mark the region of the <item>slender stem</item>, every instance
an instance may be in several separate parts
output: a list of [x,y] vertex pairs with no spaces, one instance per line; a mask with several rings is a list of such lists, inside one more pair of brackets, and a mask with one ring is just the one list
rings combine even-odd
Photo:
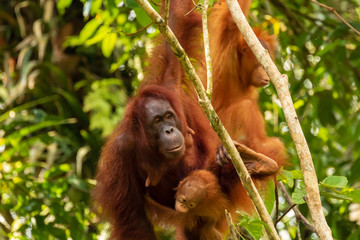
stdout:
[[153,0],[150,0],[151,3],[157,6],[158,6],[162,5],[158,3]]
[[296,204],[292,204],[280,217],[280,219],[279,217],[275,223],[275,225],[282,220],[283,217],[295,207],[296,207]]
[[281,74],[272,60],[267,50],[264,49],[249,25],[237,1],[233,0],[226,0],[227,5],[235,22],[240,30],[245,40],[252,51],[267,73],[275,87],[279,96],[287,123],[298,154],[299,156],[301,168],[303,173],[305,186],[310,200],[308,204],[310,212],[320,239],[332,239],[332,234],[330,229],[323,214],[316,173],[311,156],[310,151],[303,133],[288,89],[288,79],[287,75]]
[[169,13],[170,0],[165,0],[165,26],[166,26],[168,25]]
[[146,26],[145,26],[142,28],[136,31],[131,33],[127,33],[123,31],[120,32],[124,34],[127,36],[131,36],[135,35],[151,26],[153,23],[152,21],[151,23]]
[[272,220],[266,209],[265,205],[260,196],[235,146],[234,145],[232,140],[222,124],[219,118],[215,112],[207,95],[200,79],[196,73],[194,68],[191,63],[189,58],[171,30],[168,26],[165,26],[164,21],[161,17],[146,0],[136,0],[137,2],[144,10],[157,26],[162,35],[164,36],[167,41],[180,62],[188,78],[193,84],[199,98],[199,102],[210,121],[212,126],[218,135],[230,156],[234,166],[240,178],[243,185],[253,202],[260,217],[268,226],[270,230],[269,233],[271,239],[280,239],[273,224]]
[[360,32],[357,30],[344,19],[333,7],[330,7],[326,5],[315,0],[312,0],[312,2],[324,8],[325,8],[330,11],[335,15],[344,23],[357,34],[360,35]]
[[209,98],[211,98],[213,86],[212,67],[212,63],[210,53],[209,38],[208,29],[207,18],[208,0],[204,0],[204,2],[202,6],[201,7],[202,20],[203,34],[204,45],[205,53],[206,66],[207,74],[207,88],[206,92]]
[[[299,208],[295,207],[294,210],[296,218],[303,222],[306,227],[311,231],[316,232],[316,230],[314,226],[304,217],[298,209]],[[282,192],[285,199],[288,203],[289,205],[293,205],[294,204],[285,187],[282,182],[278,182],[277,186],[279,187]]]

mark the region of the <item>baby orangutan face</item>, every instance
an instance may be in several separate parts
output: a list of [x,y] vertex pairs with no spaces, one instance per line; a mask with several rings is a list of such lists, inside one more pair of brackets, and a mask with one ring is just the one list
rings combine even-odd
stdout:
[[191,177],[189,179],[189,177],[184,180],[180,182],[179,186],[177,188],[175,208],[178,212],[186,213],[195,208],[199,206],[206,197],[207,193],[206,188],[206,186],[203,179],[193,176]]

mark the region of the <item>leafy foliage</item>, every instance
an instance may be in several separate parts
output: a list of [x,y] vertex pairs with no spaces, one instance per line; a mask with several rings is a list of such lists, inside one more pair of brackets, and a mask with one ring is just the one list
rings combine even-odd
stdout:
[[[133,0],[57,0],[12,0],[2,4],[0,11],[0,76],[1,80],[0,89],[0,235],[9,239],[98,239],[105,236],[109,226],[101,223],[91,210],[90,195],[99,152],[104,140],[122,117],[128,98],[132,96],[143,76],[143,69],[147,63],[142,60],[149,50],[158,31],[150,25],[149,19]],[[360,139],[360,102],[359,98],[360,74],[360,38],[333,14],[308,0],[281,1],[277,0],[261,1],[253,0],[250,18],[251,25],[266,28],[278,37],[280,46],[276,59],[277,67],[289,76],[290,89],[296,110],[311,151],[318,177],[326,217],[336,239],[360,239],[360,230],[356,222],[350,221],[349,214],[356,214],[355,208],[348,205],[359,203]],[[274,89],[271,85],[261,90],[260,103],[267,121],[268,134],[279,136],[286,144],[292,164],[277,178],[285,183],[304,216],[311,219],[303,199],[306,194],[297,156]],[[321,1],[333,7],[355,28],[360,29],[360,6],[357,0],[342,1]],[[296,239],[298,229],[294,214],[291,210],[277,226],[283,239]],[[238,224],[256,239],[261,235],[262,225],[260,221],[244,216]],[[263,191],[262,195],[270,212],[276,195]],[[300,223],[300,229],[303,239],[315,239]],[[280,212],[284,213],[289,206],[280,195]],[[171,239],[171,234],[167,232],[160,234],[163,239]],[[143,31],[130,35],[145,27]]]

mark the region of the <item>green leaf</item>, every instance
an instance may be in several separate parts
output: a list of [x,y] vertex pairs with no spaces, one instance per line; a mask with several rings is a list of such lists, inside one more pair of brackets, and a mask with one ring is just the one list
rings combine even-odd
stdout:
[[294,179],[298,179],[303,180],[303,175],[301,170],[292,170],[291,172]]
[[63,15],[65,13],[65,9],[69,7],[71,5],[72,1],[73,0],[58,0],[57,3],[57,8],[60,14]]
[[280,181],[285,181],[291,189],[294,185],[294,180],[292,172],[284,170],[282,170],[280,174],[277,176],[277,180]]
[[263,224],[258,222],[253,222],[249,223],[246,227],[245,225],[245,228],[250,234],[254,239],[259,240],[262,236]]
[[354,199],[350,196],[351,195],[347,193],[343,193],[338,191],[334,191],[330,189],[330,191],[326,191],[322,190],[320,193],[322,194],[320,195],[328,198],[332,198],[342,200],[352,201]]
[[112,17],[116,17],[117,16],[119,12],[119,8],[116,6],[115,1],[116,0],[106,0],[106,4],[108,12],[109,12]]
[[62,165],[57,165],[51,168],[47,171],[46,171],[44,175],[44,179],[54,178],[64,173],[66,173],[70,171],[71,169],[71,165],[69,164],[60,164]]
[[101,24],[103,22],[99,19],[97,18],[93,18],[95,19],[90,20],[81,31],[79,35],[79,40],[82,44],[83,43],[91,37],[92,37],[95,32]]
[[246,215],[241,215],[241,217],[239,221],[239,226],[245,228],[250,234],[254,239],[259,240],[262,236],[263,227],[267,227],[267,225],[263,222],[260,220],[256,218],[250,217]]
[[98,11],[102,5],[102,0],[92,0],[90,11],[90,14],[93,15],[97,14],[98,12]]
[[2,122],[8,118],[10,114],[10,112],[15,112],[15,113],[19,112],[23,110],[27,110],[37,105],[43,104],[48,102],[55,101],[59,97],[55,95],[52,96],[49,96],[26,103],[22,105],[16,107],[0,115],[0,122]]
[[134,0],[125,0],[125,6],[131,8],[139,8],[139,7],[138,3]]
[[346,187],[346,186],[348,182],[347,178],[343,176],[330,176],[326,178],[325,178],[321,184],[322,186],[332,188],[342,188]]
[[263,200],[267,210],[270,215],[275,205],[275,185],[273,180],[269,180],[263,185],[258,186],[258,191]]
[[85,45],[88,46],[95,44],[103,40],[107,35],[107,34],[111,32],[111,29],[107,26],[101,26],[98,30],[93,37],[85,41]]
[[[358,175],[360,172],[360,158],[359,158],[355,161],[354,161],[352,166],[350,170],[351,171],[351,175],[349,177],[349,181],[352,182],[357,180],[358,179]],[[355,132],[354,136],[360,136],[360,131],[359,134],[356,134]],[[359,130],[360,128],[360,123],[358,126]],[[358,146],[357,149],[360,149]],[[355,147],[356,149],[356,144]],[[359,144],[358,145],[359,147]]]
[[360,188],[357,189],[353,191],[349,193],[351,194],[348,194],[354,199],[351,201],[358,203],[360,203]]
[[110,57],[114,49],[116,43],[117,37],[116,33],[109,33],[111,34],[107,34],[107,36],[103,39],[101,48],[102,50],[103,55],[106,57]]
[[88,189],[86,182],[83,180],[75,176],[71,176],[73,177],[68,178],[68,181],[70,185],[71,185],[77,189],[82,191],[86,193],[90,192],[89,191],[89,187]]
[[70,106],[74,113],[76,113],[75,116],[83,122],[87,122],[88,120],[88,116],[83,112],[81,104],[76,97],[75,93],[65,91],[65,90],[58,88],[57,87],[56,92],[59,94],[64,97],[66,101]]
[[326,44],[322,49],[317,52],[318,57],[319,56],[322,56],[328,53],[333,51],[337,46],[341,46],[345,44],[344,41],[340,40],[336,40],[336,41]]
[[319,100],[317,108],[318,112],[319,119],[321,123],[323,126],[327,126],[328,124],[335,125],[336,123],[336,119],[333,112],[333,107],[334,103],[332,93],[331,91],[323,91],[318,93]]
[[42,129],[50,127],[52,128],[57,125],[68,124],[74,124],[76,121],[76,119],[61,119],[63,120],[45,121],[41,122],[37,124],[31,125],[28,127],[24,127],[17,131],[7,136],[5,140],[5,144],[11,143],[14,147],[15,146],[20,142],[22,138],[32,133]]
[[136,8],[132,9],[135,11],[136,16],[136,20],[144,27],[150,24],[153,21],[150,18],[145,12],[142,8]]
[[307,194],[306,191],[305,186],[303,182],[300,182],[300,187],[295,188],[294,192],[292,194],[292,199],[294,203],[299,205],[305,203],[304,199],[303,197]]

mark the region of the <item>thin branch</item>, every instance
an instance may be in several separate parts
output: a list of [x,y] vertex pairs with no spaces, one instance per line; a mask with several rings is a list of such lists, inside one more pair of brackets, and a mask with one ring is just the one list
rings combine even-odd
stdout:
[[300,125],[288,88],[288,78],[286,74],[281,74],[272,60],[267,50],[264,49],[249,25],[237,1],[233,0],[226,0],[227,5],[236,24],[240,30],[245,40],[264,69],[270,78],[276,89],[281,102],[285,117],[300,160],[300,163],[304,178],[304,181],[307,193],[311,201],[308,202],[308,206],[318,234],[321,240],[326,239],[332,239],[332,233],[326,221],[322,208],[318,185],[318,182],[310,151]]
[[204,45],[205,53],[206,66],[207,74],[207,88],[206,92],[209,98],[211,99],[212,92],[213,86],[212,65],[210,53],[209,38],[207,19],[208,0],[204,0],[204,4],[201,7],[202,20],[203,34]]
[[[314,226],[304,217],[298,209],[296,206],[294,209],[295,215],[297,219],[304,223],[304,224],[310,231],[315,232],[316,232],[316,230]],[[282,192],[285,199],[288,203],[289,205],[293,205],[294,204],[285,187],[282,182],[278,182],[277,186],[279,187]]]
[[275,225],[282,220],[283,217],[295,207],[296,207],[296,204],[292,204],[280,217],[280,219],[279,217],[275,223]]
[[150,0],[150,2],[156,6],[160,6],[161,4],[154,1],[155,0]]
[[164,36],[167,41],[180,62],[188,79],[192,82],[195,89],[198,95],[200,105],[209,119],[212,126],[218,135],[230,156],[234,166],[240,178],[242,183],[254,204],[260,217],[268,226],[270,231],[268,233],[271,239],[280,239],[277,233],[270,216],[266,209],[265,205],[260,196],[248,172],[246,167],[241,158],[239,153],[234,145],[232,140],[222,124],[219,118],[215,112],[207,95],[200,79],[191,63],[189,58],[171,30],[168,26],[165,26],[164,21],[161,17],[146,0],[136,0],[137,2],[144,10],[157,26],[162,35]]
[[315,0],[312,0],[312,2],[324,8],[325,8],[330,11],[334,14],[344,23],[357,34],[360,35],[360,32],[358,31],[351,25],[339,14],[338,13],[333,7],[330,7],[326,5]]
[[186,16],[193,12],[195,9],[199,7],[199,5],[196,5],[194,2],[195,5],[193,9],[192,9],[187,13],[184,15]]
[[165,26],[168,26],[169,12],[170,0],[165,0]]
[[126,35],[126,36],[130,36],[135,35],[146,29],[152,25],[153,23],[152,21],[151,23],[144,27],[140,29],[135,32],[131,33],[127,33],[123,31],[120,32]]

